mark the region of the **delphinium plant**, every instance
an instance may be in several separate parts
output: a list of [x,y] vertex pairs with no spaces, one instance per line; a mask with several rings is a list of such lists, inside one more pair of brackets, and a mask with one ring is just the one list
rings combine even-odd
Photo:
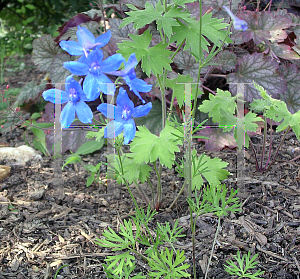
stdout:
[[[120,236],[111,229],[103,234],[104,238],[98,241],[99,245],[119,251],[127,249],[126,253],[108,259],[105,269],[110,278],[128,278],[130,273],[135,270],[133,252],[152,267],[151,276],[157,278],[171,272],[176,278],[187,277],[184,255],[180,252],[158,247],[165,242],[172,242],[163,231],[169,231],[166,224],[165,230],[159,224],[154,238],[150,237],[151,233],[142,231],[141,227],[145,226],[146,230],[152,213],[160,209],[162,201],[162,167],[172,168],[176,164],[175,154],[184,143],[185,159],[178,163],[176,170],[185,179],[179,194],[187,187],[192,229],[195,233],[195,222],[191,213],[214,212],[219,217],[218,228],[221,218],[229,211],[235,212],[239,210],[239,205],[232,192],[226,199],[227,188],[219,183],[231,173],[224,169],[227,164],[218,158],[212,159],[203,153],[199,155],[191,143],[194,134],[203,128],[204,121],[196,121],[197,102],[204,90],[213,91],[202,85],[215,67],[228,75],[222,75],[231,83],[249,83],[250,78],[261,85],[267,85],[271,79],[277,94],[289,88],[272,60],[284,56],[279,44],[280,40],[275,34],[275,30],[280,30],[283,38],[284,33],[283,28],[271,25],[257,26],[252,13],[240,13],[236,17],[226,6],[214,8],[219,12],[228,12],[233,21],[231,25],[220,19],[213,17],[208,8],[200,2],[189,6],[193,1],[185,0],[163,1],[153,3],[147,2],[141,7],[131,4],[127,5],[130,10],[124,20],[116,19],[110,21],[111,29],[96,38],[89,29],[94,29],[95,10],[90,12],[91,24],[83,23],[58,36],[59,45],[67,54],[54,44],[52,38],[46,36],[34,42],[34,60],[41,65],[44,57],[43,51],[50,49],[56,53],[44,66],[50,71],[52,63],[60,61],[64,68],[50,74],[53,82],[58,82],[62,76],[66,77],[65,89],[55,97],[57,90],[51,89],[44,92],[43,97],[50,102],[59,104],[66,103],[61,115],[61,123],[66,128],[70,127],[76,115],[81,122],[92,126],[93,113],[87,104],[100,97],[102,103],[97,107],[98,111],[112,121],[105,120],[97,123],[98,132],[89,132],[88,136],[100,141],[103,137],[114,139],[117,153],[113,164],[108,166],[114,173],[116,181],[120,184],[125,184],[136,208],[137,216],[128,221],[124,221]],[[236,98],[228,91],[219,90],[212,92],[220,101],[217,106],[207,106],[206,112],[218,114],[214,119],[221,125],[235,127],[237,119],[234,115],[236,108]],[[271,53],[266,59],[262,53],[246,54],[238,59],[228,46],[252,41]],[[204,208],[192,206],[192,193],[201,190],[205,179],[208,183],[207,193],[202,200],[211,205]],[[129,186],[132,182],[152,209],[146,216],[140,209]],[[152,195],[152,203],[139,187],[139,183],[148,182]],[[159,114],[160,125],[154,129],[147,127],[147,122]],[[111,48],[107,47],[113,34],[119,40],[117,44],[117,55]],[[141,60],[141,67],[147,78],[148,83],[136,75],[136,67]],[[258,17],[279,20],[283,15],[260,13]],[[136,242],[148,246],[146,256],[136,250]],[[286,28],[294,28],[299,24],[291,16],[285,23]],[[147,96],[151,96],[157,84],[160,93],[155,95],[160,101],[150,102]],[[231,114],[229,118],[223,117],[223,95],[230,105],[225,110]],[[149,174],[154,170],[157,176],[157,187],[155,192]],[[178,109],[184,121],[180,122],[172,113],[174,106]],[[251,130],[257,118],[251,114],[243,119],[252,123]],[[130,145],[130,152],[125,154],[121,148],[125,145]],[[135,104],[128,94],[129,90],[139,101]],[[186,7],[195,8],[197,4],[196,13],[192,15]],[[253,89],[249,85],[246,89],[247,97],[249,92],[253,93]],[[193,269],[195,279],[195,254],[193,254]],[[116,100],[116,104],[103,101],[109,99]],[[166,97],[172,89],[171,101]],[[289,55],[297,55],[290,48]],[[174,64],[180,71],[173,71]],[[139,117],[142,125],[136,125]],[[133,278],[144,278],[142,274]],[[265,31],[261,35],[257,29]],[[234,85],[230,89],[236,93]],[[272,74],[279,80],[272,79]],[[235,68],[235,72],[227,74]],[[265,74],[265,79],[259,79]],[[176,230],[172,233],[178,236]],[[229,61],[228,65],[223,61]]]

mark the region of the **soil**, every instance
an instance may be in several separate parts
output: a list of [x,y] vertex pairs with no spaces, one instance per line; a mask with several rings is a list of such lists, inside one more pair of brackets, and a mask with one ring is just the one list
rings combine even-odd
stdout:
[[[12,166],[10,176],[0,183],[0,279],[23,279],[54,278],[57,270],[62,266],[56,278],[107,278],[103,270],[103,264],[106,257],[114,253],[95,244],[96,238],[101,238],[102,232],[110,227],[118,232],[123,220],[134,214],[134,204],[125,186],[118,186],[118,195],[113,195],[107,192],[107,183],[99,184],[93,183],[88,189],[85,182],[89,175],[79,163],[67,165],[62,172],[63,197],[57,197],[58,189],[54,179],[56,175],[54,171],[56,162],[50,157],[43,156],[43,160],[36,163],[31,162],[24,165],[15,165],[3,160],[0,164],[8,164]],[[224,264],[240,251],[244,254],[250,251],[251,255],[258,254],[257,265],[264,273],[260,278],[300,278],[300,159],[299,142],[293,133],[289,132],[282,146],[276,161],[267,173],[255,171],[255,161],[251,150],[245,150],[245,169],[243,185],[239,193],[243,211],[223,217],[207,278],[236,278],[224,271]],[[156,222],[173,224],[178,219],[183,229],[182,233],[186,235],[175,244],[175,249],[185,250],[186,262],[192,266],[192,251],[191,232],[189,228],[189,211],[185,196],[181,195],[176,204],[169,211],[168,208],[183,185],[183,180],[177,177],[175,170],[163,169],[162,182],[163,190],[163,200],[161,208],[151,224],[152,231],[156,228]],[[210,253],[217,226],[218,218],[211,214],[201,215],[197,222],[196,239],[196,248],[197,278],[204,278],[205,269]],[[217,152],[205,151],[204,144],[194,141],[198,155],[204,153],[212,157],[218,157],[228,163],[227,170],[234,175],[223,181],[229,189],[236,189],[236,150],[227,148]],[[15,147],[25,144],[23,140],[23,129],[16,128],[1,136],[0,142]],[[84,163],[95,164],[105,162],[106,146],[99,151],[82,157]],[[273,133],[273,144],[272,155],[276,152],[283,133]],[[140,197],[133,185],[129,185],[139,205],[145,209],[147,205]],[[137,267],[143,274],[147,274],[147,268],[140,258],[136,262]],[[106,182],[106,171],[104,163],[101,168],[100,178]],[[253,138],[257,147],[261,142],[262,136],[258,135]],[[17,73],[13,78],[25,76],[28,82],[28,74]],[[148,184],[142,186],[146,193],[150,193]],[[155,184],[157,180],[154,175],[150,180]],[[15,84],[9,80],[11,88]],[[62,154],[64,160],[68,154]],[[183,152],[177,155],[182,156]]]

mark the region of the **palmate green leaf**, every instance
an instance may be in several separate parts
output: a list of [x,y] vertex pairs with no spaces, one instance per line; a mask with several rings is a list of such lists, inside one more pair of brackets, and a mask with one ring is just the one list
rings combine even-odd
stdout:
[[149,30],[147,30],[141,35],[129,35],[133,41],[125,41],[122,43],[117,44],[119,48],[117,52],[122,54],[126,60],[131,54],[135,52],[137,61],[140,61],[142,58],[142,68],[149,78],[152,70],[154,75],[161,74],[163,73],[163,69],[171,70],[170,63],[172,62],[169,56],[173,53],[166,49],[167,44],[162,44],[162,42],[158,44],[153,47],[148,48],[151,41],[152,37]]
[[[257,127],[258,127],[257,123],[254,123],[258,121],[263,121],[262,118],[258,117],[257,116],[255,113],[249,112],[242,118],[237,118],[237,125],[241,125],[243,127],[244,125],[246,133],[247,132],[250,131],[255,132]],[[242,147],[244,143],[246,148],[250,147],[249,146],[249,143],[250,139],[247,133],[245,135],[245,143],[241,142],[237,142],[237,144],[240,150]],[[235,139],[237,139],[237,129],[235,129],[234,132]]]
[[149,265],[153,271],[149,272],[149,276],[153,276],[156,279],[160,279],[162,275],[164,279],[169,279],[184,278],[191,277],[189,276],[191,275],[186,272],[183,271],[190,267],[188,266],[190,265],[186,264],[181,265],[184,260],[185,260],[184,251],[180,252],[179,250],[176,251],[176,255],[173,263],[173,250],[169,251],[168,248],[166,248],[161,250],[160,255],[160,256],[155,252],[151,254],[151,258],[149,262]]
[[[121,177],[121,165],[119,161],[119,157],[115,157],[114,161],[115,175],[118,184],[122,184],[123,182],[122,178],[125,178],[130,185],[133,181],[138,184],[138,180],[142,183],[143,183],[150,177],[150,173],[152,170],[152,168],[144,163],[140,164],[135,163],[132,157],[132,154],[128,153],[126,153],[121,157],[123,169],[124,174]],[[110,154],[107,156],[111,157],[114,157],[114,154]]]
[[253,81],[264,88],[271,96],[275,97],[279,94],[286,92],[287,88],[287,84],[285,80],[282,75],[277,71],[278,67],[278,63],[270,57],[264,57],[264,54],[260,53],[255,53],[251,55],[249,54],[244,56],[238,60],[238,64],[236,72],[231,74],[227,75],[227,81],[229,85],[230,90],[235,96],[237,92],[237,83],[244,84],[244,97],[246,102],[251,102],[255,99],[259,99],[261,95],[257,91],[253,85]]
[[[217,89],[217,95],[209,94],[209,99],[211,100],[206,100],[199,106],[199,110],[205,113],[209,113],[209,117],[212,117],[212,120],[216,123],[220,123],[223,117],[227,118],[227,115],[233,115],[236,109],[236,107],[235,98],[232,97],[230,92],[228,91],[224,91],[220,89]],[[223,125],[230,125],[227,120],[227,122]]]
[[177,134],[180,132],[175,131],[167,122],[165,128],[161,132],[159,137],[150,133],[146,127],[142,126],[138,127],[139,131],[136,132],[136,135],[130,145],[130,149],[133,154],[135,163],[139,164],[144,163],[154,162],[159,158],[160,163],[165,166],[171,169],[175,159],[175,155],[174,152],[179,152],[178,142],[178,138],[173,134]]
[[[221,159],[217,158],[212,159],[208,156],[203,153],[201,156],[198,156],[196,150],[193,150],[192,155],[192,191],[195,189],[200,190],[203,184],[203,180],[202,176],[211,184],[220,184],[220,180],[221,181],[227,178],[230,173],[224,169],[228,164],[227,162],[223,162]],[[184,164],[182,164],[180,168],[184,169]],[[180,177],[184,177],[184,174],[181,174]]]
[[175,26],[180,26],[176,19],[177,18],[186,19],[184,20],[189,21],[190,14],[182,9],[173,6],[166,12],[164,12],[164,7],[161,2],[157,2],[155,8],[151,4],[147,2],[144,10],[138,10],[135,6],[128,4],[127,6],[133,10],[133,11],[125,13],[130,17],[125,18],[119,27],[124,27],[130,23],[134,23],[134,29],[138,29],[154,21],[156,21],[157,26],[157,30],[163,30],[169,39],[172,34],[172,28]]
[[[178,75],[176,78],[172,79],[167,79],[166,82],[166,86],[172,88],[174,96],[176,97],[178,104],[180,107],[184,104],[185,90],[185,84],[183,83],[188,83],[193,82],[193,79],[189,76],[191,75],[184,75],[178,74]],[[196,85],[192,85],[192,95],[193,97],[196,92],[196,88],[195,90]]]
[[138,29],[152,22],[160,17],[161,17],[161,13],[157,12],[151,4],[147,2],[145,5],[145,9],[141,10],[135,7],[134,5],[128,4],[126,5],[133,11],[125,13],[130,16],[126,18],[125,18],[121,24],[120,27],[121,28],[129,24],[130,23],[134,23],[134,29]]
[[[211,44],[202,36],[204,36],[215,44],[215,45],[220,46],[222,41],[225,39],[225,43],[232,43],[231,39],[227,35],[227,31],[223,30],[229,25],[226,23],[222,23],[222,19],[212,18],[211,13],[203,15],[202,20],[202,28],[201,43],[201,47],[204,51],[209,52],[208,47]],[[170,39],[171,42],[176,42],[177,47],[179,45],[186,39],[186,43],[184,49],[187,50],[191,49],[191,52],[198,60],[200,56],[199,49],[200,34],[199,31],[199,22],[192,18],[191,17],[187,25],[183,23],[178,21],[180,26],[173,28],[174,35]]]

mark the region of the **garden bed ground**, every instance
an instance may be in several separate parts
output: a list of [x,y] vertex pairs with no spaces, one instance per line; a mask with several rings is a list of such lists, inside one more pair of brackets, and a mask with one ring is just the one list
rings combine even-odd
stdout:
[[[134,213],[134,205],[125,187],[120,187],[119,199],[106,195],[106,185],[92,184],[88,189],[85,185],[88,175],[80,165],[67,165],[62,174],[64,198],[59,200],[56,196],[56,189],[53,183],[54,173],[54,160],[45,156],[41,162],[12,167],[10,177],[0,183],[0,279],[54,278],[55,271],[62,265],[66,265],[56,278],[105,278],[102,265],[106,256],[112,253],[93,243],[109,226],[118,231],[123,220]],[[279,153],[278,160],[267,173],[256,173],[254,159],[250,150],[245,151],[245,179],[241,194],[242,211],[222,219],[221,227],[208,278],[233,278],[224,271],[224,264],[240,251],[244,253],[250,250],[253,254],[258,253],[258,268],[266,272],[261,278],[300,278],[300,158],[290,161],[300,155],[299,142],[293,133],[289,133]],[[177,178],[175,171],[163,169],[163,201],[161,209],[151,224],[154,230],[156,222],[169,222],[173,225],[178,217],[186,235],[174,247],[185,251],[186,261],[192,266],[191,233],[189,229],[189,211],[183,195],[171,210],[166,210],[173,200],[182,185],[182,180]],[[207,262],[217,224],[217,218],[210,214],[202,216],[197,222],[196,243],[197,268],[198,278],[204,278],[203,271]],[[219,152],[205,152],[212,157],[218,157],[229,163],[226,169],[234,175],[224,182],[230,188],[236,189],[235,177],[236,169],[236,150],[226,148]],[[23,129],[17,128],[1,136],[0,142],[13,146],[23,145]],[[105,162],[105,147],[102,151],[84,157],[84,162],[95,165],[101,161]],[[273,151],[277,150],[281,138],[277,135],[273,135]],[[140,259],[136,264],[142,273],[147,274],[147,268]],[[202,154],[205,150],[202,143],[194,142],[198,154]],[[132,188],[140,206],[147,207],[132,186]],[[101,178],[105,180],[106,170],[102,167]],[[257,142],[261,141],[261,136],[256,136]],[[151,180],[155,183],[155,176]],[[147,185],[143,185],[148,192]],[[293,153],[292,148],[297,150]]]

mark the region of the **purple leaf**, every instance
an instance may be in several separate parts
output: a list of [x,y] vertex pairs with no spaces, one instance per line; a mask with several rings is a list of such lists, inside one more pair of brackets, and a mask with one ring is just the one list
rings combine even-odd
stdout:
[[245,101],[249,101],[252,102],[254,98],[260,99],[261,98],[259,93],[254,87],[252,83],[254,81],[265,89],[270,96],[276,97],[280,94],[286,92],[287,88],[287,84],[282,74],[277,71],[278,67],[278,63],[270,57],[264,57],[264,55],[259,53],[255,53],[251,55],[249,54],[244,56],[238,60],[238,65],[235,73],[227,74],[227,81],[230,85],[230,90],[234,96],[237,92],[237,87],[236,83],[240,83],[244,84],[244,93]]
[[240,12],[239,17],[244,20],[248,23],[248,28],[245,32],[241,33],[243,39],[245,43],[253,39],[254,43],[257,45],[268,40],[275,42],[281,42],[287,37],[287,33],[283,29],[290,27],[292,22],[290,18],[280,15],[275,15],[271,12],[262,12],[258,13],[251,12],[241,13]]
[[300,71],[296,65],[289,65],[288,67],[284,65],[281,65],[278,70],[283,74],[287,82],[287,91],[283,94],[279,94],[280,100],[284,101],[287,105],[288,110],[293,114],[300,110],[300,96],[299,92],[300,84]]

